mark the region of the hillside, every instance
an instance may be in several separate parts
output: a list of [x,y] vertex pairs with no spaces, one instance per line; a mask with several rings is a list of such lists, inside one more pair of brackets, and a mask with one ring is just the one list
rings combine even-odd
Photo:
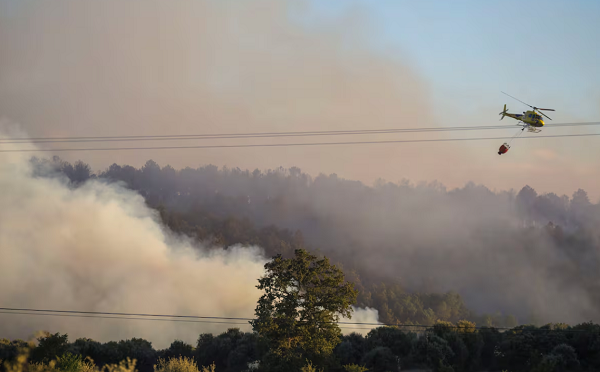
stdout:
[[52,161],[33,160],[40,170],[43,163],[65,174],[74,186],[92,177],[109,182],[120,182],[143,195],[148,205],[158,210],[162,221],[173,231],[213,245],[226,247],[236,244],[261,246],[268,257],[280,253],[287,255],[299,246],[324,254],[340,265],[360,291],[358,305],[377,308],[382,322],[432,324],[437,320],[455,321],[466,318],[483,325],[510,326],[527,323],[566,322],[573,323],[594,319],[600,308],[597,265],[599,256],[597,231],[593,228],[600,219],[600,206],[590,202],[585,191],[580,190],[571,197],[549,194],[539,195],[527,185],[518,192],[494,192],[483,186],[471,184],[459,189],[447,190],[438,183],[415,185],[405,182],[398,184],[381,181],[372,187],[332,175],[313,178],[296,168],[264,171],[257,170],[221,169],[211,166],[178,170],[149,161],[141,168],[115,164],[95,174],[82,161],[72,165],[56,158]]

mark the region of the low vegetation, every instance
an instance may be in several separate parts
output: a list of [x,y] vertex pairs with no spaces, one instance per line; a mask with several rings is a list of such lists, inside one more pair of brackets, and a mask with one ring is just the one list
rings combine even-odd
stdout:
[[[454,193],[392,185],[371,189],[331,176],[312,181],[295,169],[290,169],[288,177],[275,173],[220,171],[213,167],[176,171],[149,161],[142,169],[113,165],[105,172],[93,176],[88,166],[80,162],[72,166],[55,158],[53,165],[68,177],[74,188],[92,177],[121,182],[140,193],[170,229],[199,241],[225,247],[233,244],[260,245],[274,259],[265,266],[267,273],[258,283],[267,294],[258,301],[252,333],[233,328],[219,335],[200,334],[195,345],[176,339],[168,349],[155,350],[150,341],[136,338],[105,343],[83,338],[70,342],[66,334],[43,334],[34,342],[0,339],[0,356],[3,372],[42,372],[51,370],[65,372],[216,372],[297,372],[380,372],[419,369],[448,372],[505,371],[517,372],[600,371],[600,325],[592,323],[542,325],[532,316],[519,324],[515,316],[500,313],[479,315],[468,309],[459,293],[409,289],[409,285],[359,263],[376,252],[384,257],[395,249],[416,252],[444,245],[452,236],[442,235],[426,245],[410,246],[410,230],[396,232],[404,241],[395,242],[394,225],[380,231],[384,236],[374,245],[351,234],[362,225],[343,218],[363,208],[368,219],[368,206],[381,210],[390,199],[399,206],[412,207],[409,201],[424,195],[437,198],[449,208],[480,197],[496,206],[488,215],[495,216],[496,210],[515,209],[519,219],[510,223],[483,216],[498,224],[470,231],[469,241],[478,239],[476,245],[486,247],[485,254],[502,250],[515,255],[509,265],[519,265],[523,256],[564,279],[564,283],[589,291],[590,304],[599,307],[597,223],[600,219],[600,204],[591,204],[583,191],[576,192],[571,200],[551,194],[539,195],[529,187],[516,194],[495,194],[479,188],[465,188]],[[336,323],[338,314],[346,314],[351,305],[374,307],[379,311],[379,320],[389,325],[373,329],[365,336],[355,333],[343,335]],[[316,201],[306,208],[304,200],[334,200],[337,194],[355,195],[344,200],[337,216],[333,207],[325,214]],[[456,274],[455,268],[433,265],[437,270]],[[412,260],[408,266],[427,267],[428,262]],[[550,249],[560,261],[544,261]],[[392,217],[402,217],[394,206],[387,212]],[[449,245],[454,255],[460,239]],[[478,269],[486,277],[494,277],[494,273]],[[322,255],[308,252],[325,252],[335,265]],[[231,192],[232,185],[246,185]]]
[[[177,340],[167,349],[155,350],[148,341],[136,339],[102,343],[87,339],[78,339],[70,343],[66,335],[45,333],[37,341],[37,345],[18,340],[0,340],[0,355],[3,372],[231,372],[277,370],[285,371],[379,372],[421,369],[436,371],[509,371],[513,372],[578,371],[583,372],[600,370],[600,325],[587,323],[571,327],[559,324],[549,324],[542,327],[521,326],[508,330],[489,328],[476,328],[473,323],[463,322],[457,325],[445,322],[441,322],[421,333],[406,332],[396,327],[380,327],[372,330],[365,336],[356,333],[339,336],[332,354],[319,362],[304,358],[298,367],[282,366],[278,369],[265,369],[273,355],[268,349],[261,349],[260,339],[256,333],[245,333],[233,328],[219,335],[201,334],[195,346]],[[142,350],[139,345],[148,345]]]

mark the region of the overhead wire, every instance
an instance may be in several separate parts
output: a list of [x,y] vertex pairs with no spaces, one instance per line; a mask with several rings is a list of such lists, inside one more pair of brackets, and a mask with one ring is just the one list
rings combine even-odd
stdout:
[[[206,320],[179,319],[167,318],[156,318],[132,316],[109,316],[93,314],[89,315],[74,313],[55,313],[51,311],[49,312],[36,312],[4,311],[0,311],[0,314],[23,315],[46,316],[62,317],[85,318],[111,319],[130,320],[160,321],[167,322],[201,323],[206,324],[217,324],[240,325],[249,325],[249,321],[254,319],[247,318],[248,322],[244,322],[244,323],[226,320],[222,321],[218,321],[210,319]],[[355,327],[343,325],[339,328],[350,329],[360,329],[369,330],[374,327]],[[201,318],[216,318],[214,317],[198,317]],[[216,317],[219,319],[230,319],[228,318],[224,318]],[[155,316],[164,316],[162,315],[153,315]],[[151,315],[145,315],[148,316],[153,316]]]
[[[313,131],[289,132],[265,132],[241,133],[197,134],[163,135],[139,135],[117,136],[90,136],[68,137],[41,137],[0,139],[0,144],[31,143],[74,143],[97,142],[122,142],[145,141],[154,141],[197,140],[233,139],[254,138],[308,137],[319,136],[333,136],[387,134],[464,131],[513,129],[517,126],[497,125],[491,126],[436,127],[420,128],[395,128],[364,130]],[[564,127],[593,126],[600,125],[600,122],[582,122],[578,123],[567,123],[547,124],[544,126],[548,128],[555,127]]]
[[[418,128],[366,130],[330,131],[296,132],[273,132],[230,134],[176,135],[154,136],[123,136],[101,137],[53,137],[19,138],[7,140],[0,140],[0,144],[27,143],[78,142],[165,140],[194,139],[221,139],[244,138],[312,136],[335,135],[378,134],[455,131],[498,129],[515,129],[511,126],[479,126],[477,127]],[[489,137],[403,140],[335,142],[256,144],[181,146],[124,147],[90,148],[21,149],[0,149],[0,152],[41,152],[64,151],[100,151],[123,150],[140,150],[189,149],[218,148],[315,146],[341,145],[378,144],[427,142],[442,142],[508,139],[512,140],[518,139],[576,137],[598,136],[600,133],[571,134],[528,137],[518,137],[523,131],[512,137]],[[2,314],[41,315],[118,319],[169,321],[179,321],[201,323],[230,324],[247,324],[245,323],[235,323],[231,321],[249,321],[253,319],[247,318],[208,317],[175,315],[143,314],[100,312],[90,312],[32,309],[0,308]],[[337,322],[343,325],[395,326],[402,327],[430,328],[434,326],[399,324]],[[600,121],[586,123],[565,123],[546,125],[546,127],[564,127],[600,125]],[[494,329],[510,330],[512,328],[502,328],[494,327]],[[482,330],[491,327],[475,327]],[[526,331],[536,331],[540,329],[528,330]],[[579,331],[577,330],[561,330],[565,331]]]
[[231,321],[199,320],[176,319],[162,318],[151,318],[137,317],[115,316],[92,315],[74,314],[41,313],[37,313],[5,311],[0,311],[0,314],[24,315],[47,316],[64,317],[87,318],[114,319],[125,319],[136,320],[157,321],[176,322],[197,323],[222,324],[246,325],[249,323],[238,323]]
[[[137,313],[107,312],[64,310],[39,309],[23,308],[15,308],[1,307],[0,314],[25,315],[54,316],[84,318],[119,319],[130,320],[162,321],[196,323],[224,324],[245,325],[249,323],[241,323],[242,320],[247,321],[256,320],[252,318],[242,318],[210,316],[176,315]],[[402,328],[417,328],[428,329],[437,327],[433,325],[423,325],[392,323],[347,322],[335,322],[342,328],[365,329],[370,329],[373,327],[366,327],[364,328],[348,326],[390,326]],[[507,327],[475,327],[453,326],[443,326],[452,329],[478,329],[483,330],[487,329],[502,330],[507,331],[516,329]],[[545,332],[549,331],[572,332],[591,332],[584,330],[562,329],[550,329],[537,328],[533,329],[522,329],[528,332]],[[600,333],[599,330],[594,333]]]
[[179,315],[157,314],[134,313],[114,312],[83,311],[67,310],[40,309],[24,308],[14,308],[0,307],[0,311],[12,311],[35,312],[57,313],[74,314],[72,313],[91,315],[107,315],[130,316],[138,316],[160,318],[179,318],[202,319],[238,320],[243,320],[245,321],[252,320],[251,318],[229,317],[196,316],[190,315]]
[[600,136],[600,133],[586,133],[581,134],[546,135],[544,136],[537,135],[533,137],[487,137],[457,138],[429,139],[395,140],[367,141],[329,142],[280,143],[270,144],[237,144],[227,145],[223,144],[217,145],[175,146],[159,146],[137,147],[107,147],[85,148],[60,148],[38,149],[0,149],[0,153],[25,152],[69,152],[102,151],[152,150],[192,149],[229,148],[277,147],[317,146],[350,145],[377,144],[423,143],[432,142],[451,142],[492,140],[521,139],[555,138],[576,137]]

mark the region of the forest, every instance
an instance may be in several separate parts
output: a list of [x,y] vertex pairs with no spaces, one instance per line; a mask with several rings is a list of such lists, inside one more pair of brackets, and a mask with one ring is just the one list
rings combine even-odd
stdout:
[[594,319],[600,312],[599,234],[595,228],[600,220],[600,206],[591,202],[585,191],[579,190],[570,197],[553,194],[539,194],[527,185],[519,191],[494,192],[481,185],[467,184],[464,188],[449,190],[437,183],[413,185],[406,181],[395,183],[380,180],[373,186],[342,179],[334,175],[320,175],[314,179],[297,168],[254,171],[207,166],[177,170],[167,165],[162,167],[150,159],[142,168],[113,164],[105,170],[94,173],[88,165],[80,161],[72,164],[55,157],[51,159],[30,159],[40,176],[59,173],[67,178],[73,188],[90,179],[120,183],[142,195],[149,206],[157,210],[161,220],[171,231],[217,247],[226,247],[236,244],[260,246],[268,258],[279,253],[286,257],[299,248],[326,255],[342,269],[359,290],[356,306],[377,308],[381,323],[433,325],[438,320],[454,322],[465,319],[482,326],[513,327],[519,324],[580,323]]
[[[570,197],[538,193],[528,186],[517,192],[496,192],[474,184],[448,191],[438,183],[417,185],[379,181],[373,186],[322,174],[314,179],[297,169],[254,172],[206,167],[178,170],[149,161],[141,168],[116,165],[95,173],[82,161],[71,164],[56,157],[52,159],[31,159],[32,178],[51,179],[76,192],[94,184],[121,184],[150,208],[158,226],[175,239],[185,239],[219,251],[236,245],[260,247],[271,260],[264,266],[268,275],[257,280],[265,291],[257,305],[252,333],[233,328],[220,334],[201,333],[194,344],[176,339],[168,348],[154,348],[148,339],[137,338],[105,342],[79,337],[71,342],[67,334],[45,332],[29,341],[3,339],[0,343],[0,357],[4,371],[115,371],[166,372],[279,370],[320,371],[392,371],[414,369],[448,371],[593,371],[600,366],[600,327],[593,322],[598,310],[597,232],[593,229],[599,210],[582,189]],[[347,312],[351,305],[376,308],[382,325],[365,334],[341,332],[332,314]],[[290,283],[299,283],[297,294],[289,296]],[[135,367],[122,364],[128,358],[135,360]],[[272,305],[291,300],[298,304]],[[307,310],[289,314],[299,306]]]
[[[172,231],[218,247],[227,247],[234,244],[259,245],[268,257],[280,253],[287,256],[299,247],[326,255],[341,268],[360,290],[356,305],[378,309],[380,321],[386,324],[404,323],[430,325],[439,320],[455,322],[463,318],[483,326],[513,327],[518,324],[579,323],[593,319],[600,311],[599,234],[595,228],[600,220],[600,206],[590,202],[586,192],[580,189],[571,197],[537,193],[527,185],[519,191],[492,192],[484,186],[468,184],[463,188],[448,191],[438,183],[412,185],[406,181],[396,184],[381,180],[371,187],[332,175],[313,178],[296,168],[253,172],[209,166],[176,170],[168,165],[161,167],[151,159],[139,169],[126,165],[113,164],[105,170],[94,173],[88,165],[80,161],[73,164],[55,158],[31,160],[40,175],[60,173],[75,187],[90,179],[121,183],[142,195],[149,206],[157,210],[162,221]],[[541,294],[538,283],[543,283],[547,289]]]
[[102,343],[88,338],[79,338],[70,343],[68,334],[41,332],[30,341],[0,339],[0,364],[3,372],[136,372],[244,372],[248,371],[267,372],[297,371],[302,372],[388,372],[404,370],[429,370],[438,372],[479,371],[596,371],[600,366],[600,326],[590,322],[571,326],[563,323],[540,326],[526,325],[511,328],[477,327],[475,323],[465,320],[454,323],[440,320],[429,326],[381,326],[370,330],[365,336],[355,332],[343,336],[338,323],[341,315],[348,316],[358,293],[352,282],[345,278],[341,269],[332,264],[326,257],[314,255],[303,249],[296,249],[290,259],[278,254],[264,265],[265,275],[258,279],[258,288],[264,291],[256,306],[254,319],[250,321],[252,332],[243,332],[237,327],[217,335],[201,333],[194,345],[175,339],[167,349],[155,349],[150,341],[139,338]]
[[[511,371],[517,372],[576,371],[598,371],[600,367],[600,325],[584,323],[571,327],[561,324],[549,324],[541,327],[521,326],[505,331],[492,328],[475,328],[474,324],[464,321],[454,328],[448,322],[441,322],[421,334],[406,332],[396,327],[380,327],[372,330],[365,336],[355,333],[341,337],[328,362],[328,371],[353,372],[359,371],[380,372],[426,368],[438,371]],[[195,345],[176,340],[168,348],[161,350],[154,349],[151,342],[140,338],[102,343],[84,337],[70,342],[67,335],[46,333],[39,336],[35,346],[25,341],[0,339],[0,359],[6,362],[14,361],[22,348],[30,348],[30,364],[45,363],[58,359],[59,363],[54,371],[75,372],[92,372],[79,366],[88,357],[99,367],[119,363],[127,358],[136,359],[135,369],[142,372],[193,372],[195,367],[162,369],[153,369],[160,359],[176,361],[180,357],[187,358],[200,368],[213,366],[215,372],[238,372],[250,370],[248,365],[259,359],[262,352],[256,334],[233,328],[218,335],[200,334]],[[304,367],[303,372],[312,370]]]

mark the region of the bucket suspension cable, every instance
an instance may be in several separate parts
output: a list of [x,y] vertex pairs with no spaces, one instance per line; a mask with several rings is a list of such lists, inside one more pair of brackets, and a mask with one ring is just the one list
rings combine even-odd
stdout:
[[514,139],[521,135],[524,131],[525,130],[521,130],[513,136],[508,142],[509,146],[511,144]]

